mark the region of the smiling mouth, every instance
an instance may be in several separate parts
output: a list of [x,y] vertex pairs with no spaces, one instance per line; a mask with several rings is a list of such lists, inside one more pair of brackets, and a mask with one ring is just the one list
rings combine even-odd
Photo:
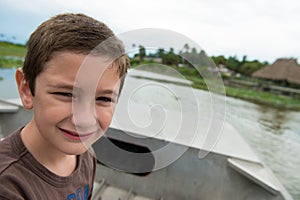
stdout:
[[65,137],[69,138],[68,139],[80,141],[78,140],[85,140],[89,138],[97,132],[97,131],[86,133],[80,133],[72,131],[67,130],[65,129],[59,128],[63,133]]

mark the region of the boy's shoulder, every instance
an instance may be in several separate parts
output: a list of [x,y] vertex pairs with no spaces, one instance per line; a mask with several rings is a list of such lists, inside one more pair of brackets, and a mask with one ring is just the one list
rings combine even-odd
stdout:
[[20,159],[20,158],[26,151],[26,149],[24,145],[22,145],[20,133],[20,130],[17,130],[6,137],[0,140],[0,161],[1,159],[0,166],[0,175],[2,175],[5,171],[8,168]]
[[[29,166],[35,165],[35,167],[39,167],[41,164],[36,161],[25,146],[21,138],[21,129],[19,129],[1,140],[0,143],[0,177],[5,174],[8,170],[10,171],[15,169],[16,168],[31,168],[31,170],[35,170]],[[95,153],[91,147],[89,150],[80,156],[80,160],[85,163],[87,163],[86,166],[91,166],[95,165]]]
[[[35,160],[25,146],[21,139],[20,130],[8,135],[4,140],[0,141],[0,199],[24,199],[22,197],[26,197],[25,199],[59,199],[59,197],[75,191],[79,188],[83,191],[86,184],[91,189],[95,173],[95,160],[92,153],[88,151],[79,156],[79,160],[78,168],[71,176],[62,178],[52,173]],[[45,194],[49,196],[49,198],[45,198]],[[42,192],[40,191],[48,191],[49,193]],[[71,183],[77,183],[75,184],[69,184]]]
[[18,190],[15,184],[14,184],[16,180],[14,179],[15,175],[19,173],[17,167],[16,167],[19,160],[23,153],[22,152],[22,146],[18,147],[16,145],[18,144],[18,140],[21,139],[20,132],[20,130],[18,130],[13,133],[2,139],[1,138],[0,145],[0,161],[1,159],[0,166],[0,199],[19,199],[19,196],[17,196]]

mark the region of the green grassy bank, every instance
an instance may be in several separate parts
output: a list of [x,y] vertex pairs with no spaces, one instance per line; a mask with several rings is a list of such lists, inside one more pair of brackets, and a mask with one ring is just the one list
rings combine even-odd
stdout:
[[26,51],[26,47],[23,45],[12,44],[7,42],[0,42],[0,68],[7,68],[18,67],[22,66],[24,57],[25,57]]
[[[277,108],[282,109],[287,109],[291,110],[300,111],[300,99],[290,98],[292,97],[280,95],[254,90],[228,86],[224,85],[224,88],[227,96],[240,99],[259,104]],[[183,75],[185,79],[192,81],[191,87],[204,90],[208,90],[207,86],[203,78],[199,77],[199,73],[197,70],[185,67],[179,68],[172,66],[171,69],[176,70],[178,74]],[[159,65],[144,63],[142,66],[137,68],[142,69],[148,71],[155,72],[161,74],[170,74],[170,68],[160,69]],[[134,68],[141,65],[134,65],[133,68]]]

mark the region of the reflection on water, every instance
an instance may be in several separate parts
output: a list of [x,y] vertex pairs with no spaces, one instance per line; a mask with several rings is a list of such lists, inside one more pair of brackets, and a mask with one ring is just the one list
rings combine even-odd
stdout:
[[300,134],[299,130],[300,118],[300,112],[295,112],[287,110],[284,110],[262,106],[230,98],[227,102],[227,108],[228,112],[227,117],[229,122],[233,124],[253,148],[257,154],[272,170],[277,176],[284,186],[285,186],[295,199],[300,199],[300,175],[299,171],[300,165],[300,158],[299,154],[300,150]]
[[264,106],[265,107],[261,106],[258,109],[259,113],[261,114],[258,119],[258,123],[260,124],[262,129],[272,132],[273,134],[280,135],[284,134],[284,129],[286,129],[285,125],[284,125],[286,121],[286,113],[276,109],[272,109]]
[[300,175],[299,171],[300,163],[300,158],[299,154],[300,150],[300,131],[299,133],[300,116],[299,112],[295,112],[270,108],[265,108],[259,107],[260,111],[260,126],[263,131],[262,136],[259,140],[255,141],[256,144],[259,144],[257,148],[259,150],[265,161],[276,174],[280,174],[279,178],[283,184],[288,185],[288,188],[296,199],[300,199]]

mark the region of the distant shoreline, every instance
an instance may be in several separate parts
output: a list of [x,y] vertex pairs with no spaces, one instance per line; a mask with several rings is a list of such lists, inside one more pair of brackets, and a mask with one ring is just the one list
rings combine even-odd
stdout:
[[[299,99],[295,99],[285,96],[277,95],[260,91],[229,87],[230,86],[225,86],[226,96],[234,98],[240,99],[251,102],[257,104],[264,105],[279,109],[284,109],[291,110],[300,111],[300,101]],[[208,90],[206,84],[205,86],[205,81],[198,79],[195,80],[195,77],[187,75],[182,74],[187,80],[192,81],[192,84],[191,84],[187,86],[191,86],[196,89],[207,90]],[[159,73],[156,69],[150,72]],[[141,70],[149,71],[144,69],[138,69]],[[150,78],[148,77],[148,79],[152,79]]]
[[[227,86],[225,84],[226,95],[235,98],[241,99],[258,104],[265,105],[276,108],[280,109],[284,109],[300,111],[300,99],[295,99],[285,96],[278,95],[265,92],[248,89],[245,89]],[[0,41],[0,69],[7,68],[14,68],[21,67],[26,53],[26,49],[25,45],[19,44],[13,44],[9,42],[4,41]],[[199,77],[199,73],[196,74],[186,67],[181,68],[177,68],[173,66],[169,66],[178,72],[188,80],[192,82],[191,86],[198,89],[207,90],[206,81]],[[156,73],[159,73],[159,63],[156,67],[152,65],[151,67],[155,67]],[[0,73],[0,81],[3,81],[4,76]],[[137,65],[140,66],[144,64],[142,63]],[[135,66],[131,67],[135,69]],[[155,64],[154,62],[150,64]]]

